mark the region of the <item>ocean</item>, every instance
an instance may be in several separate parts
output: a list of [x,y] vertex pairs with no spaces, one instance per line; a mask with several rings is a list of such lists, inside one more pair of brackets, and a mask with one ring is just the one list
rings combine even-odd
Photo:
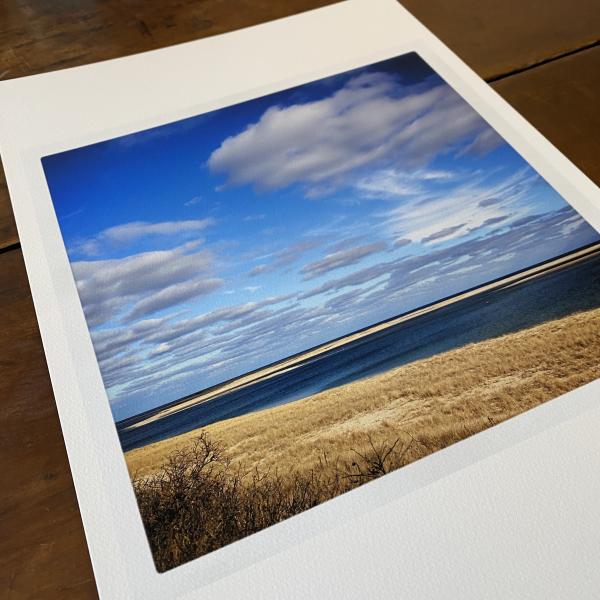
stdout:
[[477,295],[353,341],[308,360],[296,367],[238,389],[229,391],[204,402],[135,428],[127,428],[132,422],[131,418],[117,427],[123,450],[127,451],[208,425],[215,422],[291,402],[331,388],[384,372],[392,368],[463,346],[516,331],[579,311],[600,306],[600,254],[521,283]]

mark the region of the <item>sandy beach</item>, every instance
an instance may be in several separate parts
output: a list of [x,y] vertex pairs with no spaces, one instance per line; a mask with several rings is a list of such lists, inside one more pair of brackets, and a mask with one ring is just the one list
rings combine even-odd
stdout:
[[539,276],[581,261],[600,251],[600,243],[524,271],[422,308],[410,312],[393,319],[372,326],[339,339],[332,341],[259,370],[247,374],[218,386],[212,388],[166,408],[134,423],[125,429],[135,429],[161,419],[165,417],[216,397],[221,394],[247,386],[260,380],[264,380],[287,370],[292,370],[305,361],[361,338],[413,319],[471,297],[494,290],[519,284]]
[[[600,309],[593,309],[490,340],[469,345],[397,368],[380,375],[335,388],[289,404],[223,421],[203,428],[209,435],[222,443],[233,463],[248,468],[309,470],[316,467],[324,456],[347,461],[354,451],[363,448],[369,435],[372,440],[387,440],[404,435],[415,439],[410,455],[414,459],[439,449],[600,377]],[[200,429],[126,453],[126,459],[131,475],[145,476],[156,470],[170,453],[187,445],[199,435]]]

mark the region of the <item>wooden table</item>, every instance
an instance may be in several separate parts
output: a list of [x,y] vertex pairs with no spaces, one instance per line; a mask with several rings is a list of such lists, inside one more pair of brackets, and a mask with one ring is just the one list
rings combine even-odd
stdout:
[[[96,598],[97,594],[19,244],[4,179],[0,171],[0,395],[0,598]],[[405,0],[405,5],[596,182],[600,183],[600,15],[597,0]],[[328,0],[167,0],[158,3],[140,0],[5,0],[0,7],[0,78],[6,79],[70,67],[204,37],[332,3]]]

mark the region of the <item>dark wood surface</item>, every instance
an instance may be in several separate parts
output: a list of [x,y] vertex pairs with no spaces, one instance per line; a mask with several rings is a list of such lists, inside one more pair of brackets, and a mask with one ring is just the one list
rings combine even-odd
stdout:
[[[0,547],[0,598],[96,598],[96,590],[23,262],[4,181],[0,175],[0,338]],[[405,5],[551,140],[589,176],[600,184],[600,27],[598,0],[478,0],[405,0]],[[102,60],[203,37],[332,3],[327,0],[167,0],[159,3],[142,0],[6,0],[0,4],[0,78],[17,77]]]

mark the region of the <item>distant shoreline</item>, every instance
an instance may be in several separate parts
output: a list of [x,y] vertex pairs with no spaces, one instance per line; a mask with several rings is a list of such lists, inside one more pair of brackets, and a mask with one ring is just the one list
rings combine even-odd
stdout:
[[381,374],[326,390],[294,402],[228,419],[129,451],[125,455],[131,476],[145,477],[156,471],[173,452],[187,447],[203,432],[222,443],[234,465],[249,471],[257,466],[266,471],[287,473],[320,468],[324,452],[332,463],[352,459],[352,448],[362,449],[368,434],[379,440],[392,440],[399,436],[416,440],[412,460],[448,445],[590,382],[600,376],[600,307],[550,321],[522,330],[474,343],[391,369]]
[[[266,380],[284,372],[297,368],[309,360],[361,338],[396,325],[413,319],[480,294],[516,285],[586,259],[600,252],[600,243],[596,243],[493,281],[391,318],[312,348],[215,386],[208,388],[197,393],[146,413],[147,417],[143,418],[144,413],[117,422],[118,431],[128,431],[138,428],[217,397],[224,393],[243,388],[262,380]],[[128,420],[133,422],[128,425]]]

